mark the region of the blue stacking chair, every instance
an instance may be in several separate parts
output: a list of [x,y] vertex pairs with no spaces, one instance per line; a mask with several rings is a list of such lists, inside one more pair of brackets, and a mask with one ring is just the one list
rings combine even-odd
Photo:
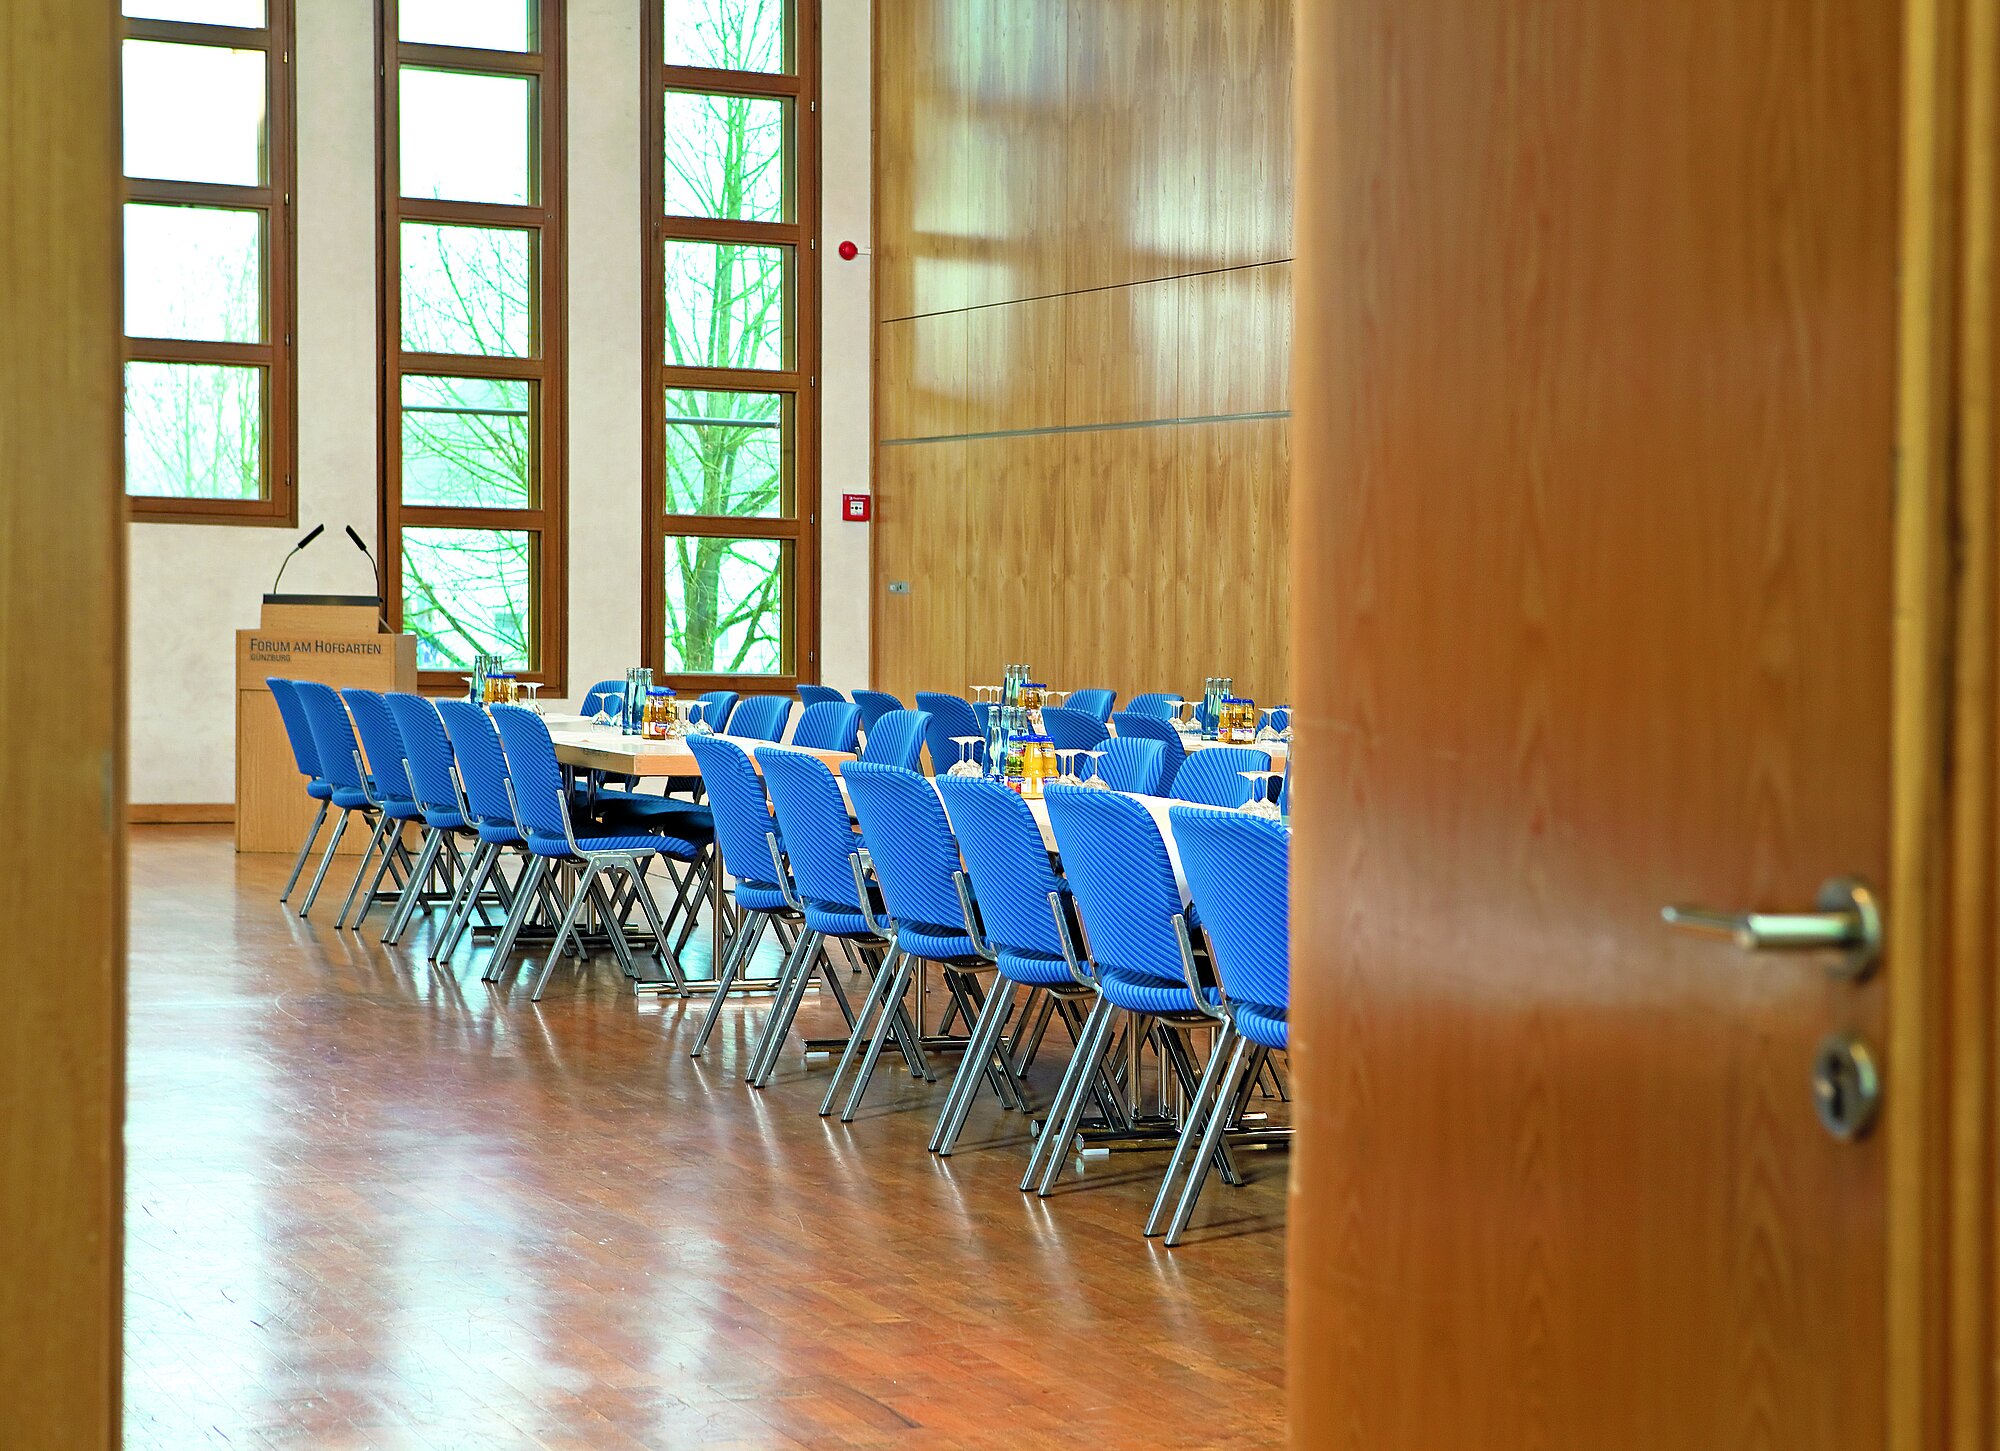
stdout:
[[878,719],[886,714],[904,709],[899,699],[894,695],[879,691],[858,689],[853,692],[853,700],[860,708],[863,734],[873,730]]
[[[510,926],[517,888],[535,889],[531,871],[535,860],[514,814],[503,747],[492,719],[484,707],[456,699],[441,699],[436,703],[453,751],[455,780],[459,788],[465,814],[479,840],[454,908],[431,945],[431,961],[448,959],[482,903],[482,895],[490,884]],[[520,928],[497,939],[482,976],[485,981],[496,980]],[[501,866],[503,854],[511,850],[521,859],[517,882],[509,885]],[[553,900],[545,886],[537,895],[547,910]]]
[[698,698],[703,708],[699,720],[716,734],[726,733],[739,697],[738,691],[717,690],[704,693]]
[[859,707],[846,701],[820,701],[807,706],[794,729],[789,745],[800,748],[852,752],[858,748],[860,715]]
[[[702,880],[705,848],[695,841],[634,827],[585,825],[580,834],[572,818],[570,800],[546,725],[539,713],[518,705],[496,705],[489,710],[505,751],[513,811],[533,857],[529,880],[518,886],[506,943],[510,948],[522,916],[554,863],[577,866],[580,872],[534,986],[531,998],[540,1001],[557,960],[566,948],[586,899],[595,905],[626,976],[642,981],[617,907],[604,891],[606,881],[622,873],[632,898],[642,907],[654,937],[655,951],[674,987],[684,994],[687,986],[670,939],[669,920],[664,920],[644,874],[654,856],[687,864],[692,869],[680,880],[675,912],[695,910],[688,889]],[[578,957],[587,957],[581,934],[577,934]]]
[[[1289,966],[1289,831],[1273,821],[1231,813],[1177,806],[1169,815],[1191,894],[1209,943],[1228,1014],[1224,1033],[1230,1041],[1227,1065],[1222,1068],[1224,1041],[1220,1038],[1189,1112],[1168,1173],[1169,1180],[1185,1162],[1193,1164],[1166,1232],[1166,1245],[1177,1245],[1186,1228],[1228,1126],[1241,1112],[1249,1089],[1257,1082],[1269,1052],[1288,1048]],[[1146,1232],[1158,1233],[1159,1205]]]
[[1236,808],[1251,800],[1257,789],[1255,783],[1241,774],[1245,771],[1271,770],[1271,755],[1264,750],[1247,747],[1214,746],[1189,753],[1174,777],[1170,794],[1180,800],[1211,807]]
[[[766,746],[754,752],[774,809],[783,846],[783,859],[772,862],[789,907],[801,915],[805,928],[781,972],[776,1005],[753,1056],[747,1079],[761,1089],[769,1080],[827,940],[843,941],[856,948],[877,980],[885,970],[881,958],[890,945],[872,913],[856,905],[857,858],[864,841],[851,828],[848,810],[831,770],[816,757],[784,747]],[[891,1025],[914,1074],[934,1080],[912,1030],[898,1010]]]
[[467,864],[456,843],[460,837],[472,834],[453,772],[454,759],[451,745],[435,704],[419,695],[398,692],[384,696],[402,743],[410,787],[426,831],[412,876],[396,906],[382,940],[391,946],[397,943],[424,899],[422,885],[440,870],[451,890],[445,904],[454,906]]
[[1162,795],[1161,785],[1164,773],[1164,746],[1158,741],[1133,737],[1100,740],[1094,748],[1104,753],[1096,762],[1095,776],[1113,790],[1140,795]]
[[369,792],[359,744],[349,712],[337,691],[318,682],[296,681],[292,684],[312,731],[318,764],[323,778],[331,785],[330,806],[340,814],[298,913],[303,918],[310,913],[349,822],[358,811],[366,824],[372,824],[376,814]]
[[983,723],[970,704],[961,697],[944,693],[918,691],[916,695],[916,708],[929,714],[931,718],[925,733],[933,776],[943,776],[960,759],[959,748],[954,743],[954,738],[977,737],[981,740],[973,747],[972,760],[984,764],[985,756]]
[[[417,875],[401,836],[404,825],[421,821],[423,814],[411,787],[404,745],[391,712],[380,692],[351,688],[340,690],[368,758],[366,784],[377,813],[375,827],[340,915],[336,919],[336,929],[355,911],[349,926],[358,931],[364,918],[378,900],[395,901]],[[385,877],[390,877],[398,890],[385,894],[379,889]]]
[[1073,691],[1068,695],[1063,708],[1089,715],[1098,722],[1101,736],[1103,726],[1107,724],[1116,700],[1116,691],[1104,688],[1086,688]]
[[1125,712],[1170,721],[1175,713],[1175,709],[1184,699],[1179,693],[1154,692],[1137,695],[1125,706]]
[[308,798],[319,803],[312,825],[303,841],[279,899],[281,904],[287,901],[330,810],[333,787],[321,774],[310,722],[291,680],[268,676],[266,681],[279,711],[298,770],[305,779]]
[[877,717],[876,724],[869,728],[859,757],[864,763],[895,766],[914,771],[920,770],[929,718],[926,712],[899,709]]
[[[1217,992],[1201,980],[1191,938],[1192,925],[1156,821],[1144,805],[1120,793],[1057,784],[1047,792],[1048,809],[1066,877],[1074,893],[1099,998],[1058,1096],[1021,1186],[1048,1195],[1066,1160],[1084,1109],[1090,1077],[1104,1059],[1119,1014],[1153,1042],[1191,1100],[1198,1089],[1192,1051],[1185,1038],[1228,1023]],[[1172,1186],[1164,1177],[1154,1207],[1157,1216]],[[1239,1183],[1233,1165],[1226,1166],[1226,1178]],[[1073,962],[1081,959],[1074,943],[1069,943]]]
[[847,697],[837,689],[816,684],[801,683],[796,688],[796,692],[803,706],[808,709],[817,704],[826,703],[842,704],[848,702]]
[[[1059,930],[1076,935],[1070,887],[1055,874],[1038,825],[1027,802],[1001,783],[990,779],[945,776],[935,781],[962,854],[963,909],[978,951],[993,961],[1009,988],[995,987],[973,1027],[963,1064],[983,1064],[996,1055],[1003,1078],[1023,1108],[1027,1107],[1027,1092],[1019,1077],[1050,1015],[1059,1018],[1078,1043],[1087,1010],[1096,1003],[1096,984],[1067,955]],[[928,1147],[942,1156],[951,1154],[985,1076],[961,1068],[941,1112]],[[1026,989],[1013,1056],[1001,1049],[1003,1035],[1015,1011],[1015,988]],[[1047,1006],[1035,1030],[1028,1027],[1038,1001]],[[1108,1081],[1099,1095],[1111,1103]]]
[[739,702],[730,718],[728,734],[737,739],[776,742],[781,740],[792,709],[792,700],[782,696],[750,696]]
[[609,698],[619,703],[611,708],[614,715],[621,711],[626,691],[626,682],[622,679],[606,679],[595,684],[584,694],[580,707],[580,713],[587,717],[596,715],[600,707]]
[[1056,750],[1094,750],[1105,734],[1104,723],[1089,713],[1067,707],[1043,709],[1042,716],[1044,730]]
[[1134,713],[1128,710],[1112,716],[1113,729],[1120,738],[1136,738],[1157,741],[1162,747],[1161,777],[1157,794],[1171,794],[1175,778],[1186,755],[1186,750],[1181,734],[1168,720]]

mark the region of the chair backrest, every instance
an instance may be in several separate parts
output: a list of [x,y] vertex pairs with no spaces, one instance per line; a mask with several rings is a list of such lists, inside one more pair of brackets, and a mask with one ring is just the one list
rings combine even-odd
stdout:
[[627,686],[623,679],[606,679],[595,684],[585,693],[580,708],[580,713],[587,717],[597,714],[605,696],[615,697],[622,705]]
[[839,690],[821,685],[800,683],[796,688],[796,692],[803,706],[809,709],[814,705],[822,703],[847,703],[847,697]]
[[1267,727],[1277,731],[1282,731],[1288,728],[1291,722],[1291,711],[1289,707],[1279,707],[1273,709],[1261,711],[1259,715],[1259,731]]
[[1146,807],[1123,794],[1055,784],[1045,795],[1063,866],[1087,935],[1091,957],[1098,967],[1165,982],[1184,984],[1179,940],[1172,923],[1185,912],[1167,852],[1156,821]]
[[916,695],[916,707],[931,717],[925,733],[933,774],[943,775],[960,759],[959,748],[953,744],[954,737],[981,737],[982,743],[973,750],[973,760],[984,762],[983,729],[970,704],[961,697],[943,693],[918,691]]
[[1227,994],[1233,999],[1275,1010],[1289,1006],[1289,832],[1271,820],[1230,812],[1176,806],[1169,815],[1190,892],[1211,945],[1216,966]]
[[567,834],[563,777],[545,721],[536,711],[519,705],[495,704],[489,709],[504,750],[520,828],[531,838],[563,840]]
[[405,749],[393,716],[380,692],[348,687],[340,691],[357,728],[367,759],[373,793],[377,799],[398,804],[415,804],[407,770]]
[[438,700],[437,707],[456,758],[459,774],[471,812],[478,821],[494,826],[518,827],[507,793],[507,762],[497,730],[485,708],[463,700],[447,698]]
[[994,949],[1060,959],[1063,948],[1057,936],[1048,894],[1062,890],[1030,806],[1002,783],[985,778],[940,776],[934,784],[947,809],[972,884],[983,932]]
[[365,784],[355,759],[360,747],[349,712],[339,693],[331,687],[316,682],[294,681],[293,686],[311,727],[321,777],[336,787],[360,790]]
[[717,840],[729,872],[746,885],[767,890],[776,888],[767,837],[776,828],[763,780],[747,753],[734,742],[699,735],[686,738],[701,771],[704,790],[711,808]]
[[309,779],[320,779],[317,750],[312,733],[310,721],[291,680],[279,677],[267,677],[267,683],[281,716],[298,770]]
[[850,856],[861,848],[863,839],[852,832],[847,808],[831,770],[817,758],[788,747],[764,746],[754,752],[777,818],[796,888],[806,901],[849,912],[858,910]]
[[1063,708],[1087,714],[1094,718],[1101,728],[1108,721],[1116,700],[1116,691],[1104,688],[1087,688],[1072,691],[1067,698]]
[[904,708],[897,696],[881,691],[858,689],[853,692],[854,702],[860,707],[863,732],[872,732],[878,719],[884,715]]
[[792,708],[791,699],[781,696],[749,696],[736,706],[730,718],[728,734],[741,738],[775,742],[781,739]]
[[1244,771],[1271,769],[1271,757],[1267,751],[1248,747],[1215,746],[1190,753],[1174,776],[1170,794],[1181,800],[1210,807],[1235,808],[1250,800],[1255,791],[1254,783],[1240,774]]
[[1163,718],[1135,714],[1129,710],[1114,714],[1111,723],[1120,738],[1131,737],[1158,741],[1164,747],[1158,794],[1170,794],[1175,777],[1186,754],[1181,735],[1173,725]]
[[1184,698],[1177,693],[1154,692],[1137,695],[1125,707],[1126,712],[1170,721],[1175,712],[1175,707]]
[[790,743],[794,747],[853,752],[858,744],[860,716],[859,706],[843,701],[820,701],[807,706],[792,734]]
[[729,722],[739,699],[739,692],[725,690],[717,690],[704,693],[699,698],[705,708],[702,717],[703,722],[715,733],[727,732]]
[[418,804],[427,816],[457,815],[457,792],[452,782],[453,749],[435,705],[429,700],[413,693],[387,693],[385,700],[402,741]]
[[910,768],[856,762],[844,768],[841,776],[866,841],[888,914],[900,925],[941,932],[962,933],[967,929],[954,878],[960,864],[960,851],[936,791],[928,779]]
[[869,726],[860,759],[868,763],[895,766],[914,771],[920,770],[926,732],[930,718],[926,712],[898,709],[879,716],[874,724]]
[[1114,790],[1142,795],[1163,795],[1161,784],[1164,770],[1164,746],[1158,741],[1131,736],[1100,740],[1094,748],[1105,753],[1096,762],[1096,776]]
[[1091,714],[1071,708],[1045,708],[1042,713],[1044,729],[1055,749],[1062,749],[1092,750],[1105,735],[1104,723]]

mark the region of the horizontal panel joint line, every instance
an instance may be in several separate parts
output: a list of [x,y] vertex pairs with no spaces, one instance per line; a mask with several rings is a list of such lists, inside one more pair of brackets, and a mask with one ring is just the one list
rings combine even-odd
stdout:
[[879,440],[880,446],[901,446],[1026,437],[1077,434],[1139,429],[1202,425],[1241,421],[1283,420],[1292,416],[1289,409],[1226,414],[1171,417],[1140,420],[911,437]]

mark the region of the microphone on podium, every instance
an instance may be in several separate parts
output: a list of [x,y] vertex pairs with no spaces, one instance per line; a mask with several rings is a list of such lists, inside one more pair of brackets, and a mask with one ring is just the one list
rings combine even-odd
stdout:
[[294,556],[315,541],[324,531],[324,523],[316,526],[296,543],[285,557],[276,576],[270,593],[276,594],[283,574]]

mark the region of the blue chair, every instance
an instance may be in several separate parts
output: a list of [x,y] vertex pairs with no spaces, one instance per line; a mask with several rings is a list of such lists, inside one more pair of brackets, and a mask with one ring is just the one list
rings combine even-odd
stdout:
[[1264,750],[1246,747],[1213,746],[1190,753],[1174,776],[1171,795],[1180,800],[1200,805],[1229,809],[1241,806],[1256,794],[1256,783],[1240,774],[1245,771],[1263,771],[1271,769],[1271,755]]
[[1137,695],[1125,706],[1125,712],[1170,721],[1175,713],[1175,708],[1184,698],[1177,693],[1156,692]]
[[585,717],[595,716],[608,697],[616,703],[611,706],[612,714],[618,714],[622,709],[627,686],[623,679],[606,679],[595,684],[584,694],[579,710]]
[[1116,691],[1104,688],[1087,688],[1070,692],[1063,708],[1089,715],[1098,722],[1101,736],[1103,726],[1107,724],[1116,700]]
[[789,744],[797,748],[853,752],[858,747],[860,715],[859,707],[851,703],[821,701],[807,706],[794,729]]
[[781,740],[792,709],[792,700],[782,696],[752,696],[741,700],[730,717],[728,734],[736,739],[775,742]]
[[[857,861],[864,840],[852,831],[847,806],[830,769],[816,757],[787,747],[765,746],[755,752],[777,819],[785,858],[773,863],[789,906],[802,917],[805,928],[782,970],[776,1004],[752,1057],[748,1079],[758,1089],[769,1081],[825,943],[837,939],[853,945],[872,974],[879,982],[889,942],[873,912],[856,905]],[[898,1013],[892,1027],[913,1073],[934,1081],[911,1028]]]
[[1054,748],[1058,750],[1093,750],[1105,735],[1104,723],[1088,713],[1065,707],[1061,708],[1045,708],[1042,713],[1043,726]]
[[[1080,1047],[1051,1108],[1046,1131],[1021,1185],[1047,1196],[1063,1166],[1083,1113],[1089,1076],[1103,1061],[1119,1014],[1152,1039],[1191,1102],[1198,1088],[1190,1037],[1228,1023],[1217,992],[1199,978],[1188,913],[1156,821],[1144,804],[1118,793],[1057,784],[1046,793],[1051,824],[1088,944],[1090,971],[1100,994]],[[1173,1183],[1164,1178],[1155,1202],[1155,1215],[1161,1212]],[[1231,1183],[1239,1182],[1232,1164],[1224,1170]],[[1081,956],[1071,942],[1071,961]]]
[[[368,758],[366,784],[377,813],[375,827],[335,926],[339,928],[354,908],[352,920],[346,924],[358,931],[363,920],[378,900],[397,901],[416,873],[402,838],[402,827],[421,820],[422,812],[413,792],[401,734],[380,692],[351,688],[340,691]],[[386,894],[380,890],[383,879],[392,875],[395,890]],[[361,888],[365,877],[368,883],[365,893]]]
[[1167,720],[1150,716],[1135,714],[1128,710],[1113,715],[1111,723],[1118,737],[1153,740],[1161,744],[1163,752],[1158,794],[1172,794],[1174,780],[1187,753],[1180,732]]
[[420,886],[440,869],[450,890],[445,905],[454,907],[466,873],[467,861],[456,845],[460,837],[474,835],[462,808],[462,799],[455,779],[452,747],[435,704],[419,695],[397,692],[383,697],[402,741],[410,786],[426,830],[413,875],[396,905],[382,940],[387,946],[396,944],[425,898]]
[[[513,913],[517,890],[527,889],[539,900],[551,925],[561,909],[545,884],[538,890],[531,872],[535,861],[515,816],[504,751],[492,718],[484,707],[449,697],[436,703],[453,751],[455,775],[465,814],[480,841],[467,868],[465,883],[454,907],[431,945],[431,961],[448,960],[481,904],[488,885],[504,914],[502,935],[496,942],[481,977],[486,981],[496,981],[520,930]],[[501,866],[503,855],[511,850],[520,859],[517,880],[510,885]],[[523,922],[533,903],[521,914]]]
[[279,677],[267,677],[266,683],[278,708],[298,770],[305,779],[308,798],[319,803],[312,825],[303,841],[279,899],[281,904],[287,901],[330,810],[333,787],[321,774],[310,723],[292,681]]
[[[966,914],[977,948],[993,961],[1007,984],[1025,990],[1013,1052],[1001,1051],[1002,1036],[1015,1013],[1015,992],[996,986],[974,1024],[963,1064],[985,1063],[997,1053],[997,1065],[1022,1108],[1029,1099],[1019,1076],[1050,1016],[1059,1019],[1079,1043],[1086,1011],[1096,1003],[1096,986],[1067,956],[1050,903],[1055,903],[1073,940],[1076,934],[1070,887],[1055,874],[1041,832],[1027,803],[1001,783],[990,779],[944,776],[935,782],[962,853]],[[951,1154],[982,1083],[991,1079],[960,1068],[928,1145],[934,1153]],[[1039,1004],[1046,1008],[1036,1027],[1029,1029]]]
[[1162,795],[1161,784],[1164,773],[1164,746],[1158,741],[1134,737],[1100,740],[1094,748],[1104,753],[1096,762],[1096,777],[1113,790],[1140,795]]
[[322,683],[295,680],[292,685],[310,726],[322,776],[331,786],[330,806],[340,813],[298,914],[303,918],[309,915],[350,819],[359,812],[365,824],[373,824],[376,814],[367,785],[360,746],[351,717],[338,692]]
[[732,716],[739,699],[739,692],[724,690],[705,692],[698,698],[703,707],[699,720],[713,732],[719,734],[726,733]]
[[808,709],[817,704],[826,703],[843,704],[848,702],[847,697],[837,689],[816,684],[800,683],[796,688],[796,692],[803,706]]
[[[1229,1016],[1224,1033],[1231,1041],[1226,1067],[1221,1067],[1224,1043],[1220,1038],[1189,1112],[1168,1173],[1170,1179],[1192,1153],[1192,1168],[1166,1232],[1167,1246],[1180,1242],[1229,1123],[1240,1113],[1249,1087],[1257,1082],[1269,1052],[1288,1048],[1289,964],[1289,832],[1276,822],[1234,813],[1177,806],[1169,816],[1194,904],[1207,937]],[[1147,1234],[1157,1233],[1157,1209]]]
[[926,741],[933,776],[943,776],[960,758],[959,748],[953,738],[978,737],[980,742],[973,747],[972,760],[983,764],[985,760],[984,727],[970,704],[961,697],[943,693],[918,691],[916,695],[916,708],[929,714],[931,718],[926,730]]
[[1287,706],[1259,712],[1259,728],[1260,732],[1267,727],[1281,732],[1291,726],[1292,712]]
[[880,691],[858,689],[853,692],[853,700],[860,708],[863,734],[873,731],[876,721],[885,714],[905,709],[896,696]]
[[621,873],[631,896],[643,909],[654,938],[655,950],[674,988],[684,995],[687,987],[670,939],[669,919],[663,918],[645,875],[654,856],[687,864],[692,868],[682,879],[674,913],[695,911],[688,888],[704,880],[705,848],[696,842],[655,831],[586,825],[580,834],[571,817],[570,799],[546,724],[534,710],[514,705],[496,705],[489,709],[505,753],[514,813],[533,858],[529,881],[517,888],[515,912],[508,921],[516,936],[515,922],[556,863],[581,869],[530,996],[539,1002],[557,961],[575,932],[578,958],[587,958],[587,950],[576,925],[586,899],[595,906],[626,976],[641,980],[619,910],[604,890]]
[[875,725],[869,728],[860,756],[862,762],[900,767],[907,770],[920,771],[929,717],[925,712],[899,709],[878,717]]

